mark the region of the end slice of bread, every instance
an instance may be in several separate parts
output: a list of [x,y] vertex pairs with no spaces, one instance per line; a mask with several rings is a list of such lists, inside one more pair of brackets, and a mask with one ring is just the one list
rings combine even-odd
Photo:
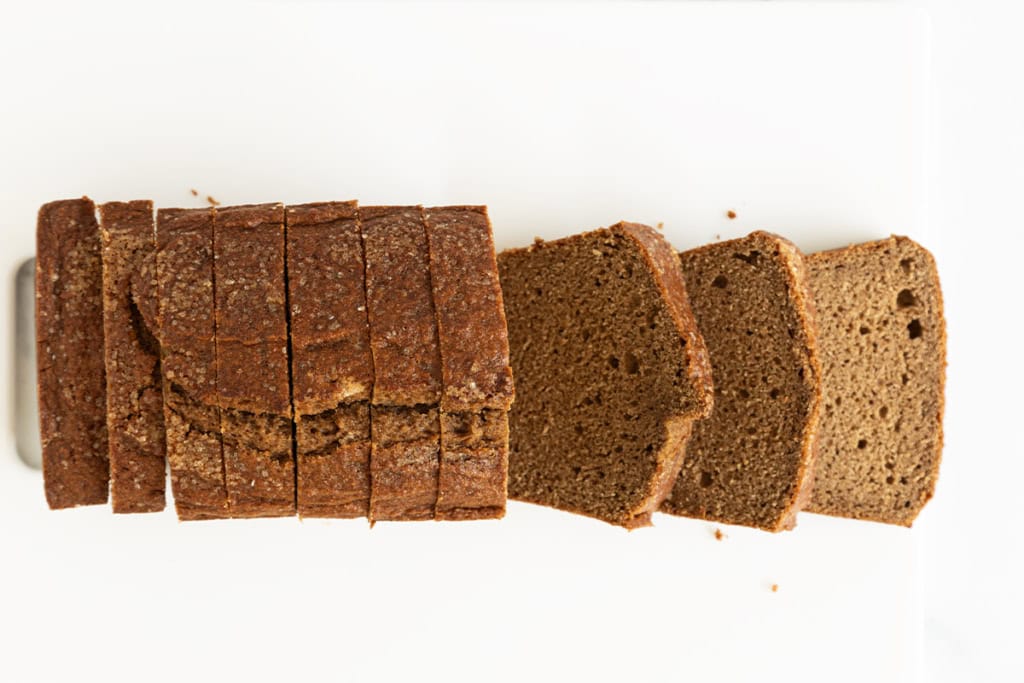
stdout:
[[513,498],[587,515],[629,528],[645,525],[669,491],[678,471],[692,421],[709,413],[712,397],[710,369],[704,344],[693,318],[676,254],[659,233],[644,225],[621,223],[613,227],[499,254],[498,262],[508,324],[512,369],[517,385],[517,399],[510,412],[509,496]]
[[938,475],[942,446],[946,337],[941,289],[934,258],[922,246],[904,236],[808,255],[810,283],[819,313],[821,359],[823,367],[823,407],[814,490],[808,511],[909,526],[932,496]]
[[816,348],[816,328],[802,255],[791,242],[767,232],[756,232],[744,238],[717,243],[680,253],[682,268],[695,316],[709,350],[715,382],[715,405],[710,417],[695,424],[681,472],[662,510],[668,513],[777,531],[794,527],[797,512],[809,497],[820,399],[820,372]]

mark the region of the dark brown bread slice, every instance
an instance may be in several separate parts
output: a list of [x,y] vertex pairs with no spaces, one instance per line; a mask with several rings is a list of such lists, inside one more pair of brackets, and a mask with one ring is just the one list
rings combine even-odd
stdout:
[[814,315],[801,253],[789,241],[770,233],[756,232],[744,238],[713,244],[679,254],[693,311],[709,351],[714,379],[715,403],[711,416],[695,423],[681,472],[661,510],[669,513],[777,531],[794,527],[797,513],[810,494],[820,399],[820,372],[817,355]]
[[108,495],[109,470],[104,367],[101,240],[93,202],[85,198],[47,203],[39,209],[36,236],[36,332],[38,395],[44,486],[47,502],[51,509],[106,503]]
[[704,344],[691,313],[677,255],[655,229],[622,222],[614,227],[499,254],[498,262],[508,324],[517,398],[510,413],[509,496],[592,516],[629,528],[647,525],[677,476],[692,421],[709,413],[712,400],[711,373]]
[[508,437],[508,410],[514,398],[507,329],[490,224],[485,206],[450,206],[424,210],[430,251],[430,270],[440,346],[443,387],[441,399],[441,444],[436,519],[475,519],[498,518],[504,515],[507,487]]
[[820,343],[823,371],[823,407],[814,490],[808,511],[909,526],[934,493],[942,450],[946,339],[941,288],[933,256],[910,238],[896,237],[807,256],[811,287],[819,313]]
[[157,294],[167,458],[178,519],[195,520],[228,517],[223,465],[220,419],[217,390],[214,300],[214,242],[212,209],[159,209],[156,222],[157,248],[156,252]]
[[295,487],[286,300],[284,207],[279,203],[218,208],[214,216],[215,292],[217,380],[229,515],[237,517],[285,516],[295,514]]
[[360,207],[360,218],[366,263],[366,294],[374,372],[371,418],[372,439],[370,521],[432,519],[437,497],[440,422],[437,408],[441,391],[440,355],[430,279],[428,245],[421,207]]
[[293,395],[296,434],[297,506],[299,516],[352,518],[368,515],[370,495],[370,402],[374,378],[365,295],[365,269],[356,202],[335,202],[286,207],[287,255]]
[[103,247],[103,299],[111,502],[115,513],[151,512],[164,510],[166,473],[164,420],[158,332],[153,314],[156,287],[155,234],[152,201],[141,200],[129,202],[110,202],[100,206]]

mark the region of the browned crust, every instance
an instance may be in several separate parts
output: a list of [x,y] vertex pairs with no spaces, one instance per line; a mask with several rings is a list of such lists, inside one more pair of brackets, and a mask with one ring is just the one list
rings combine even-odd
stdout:
[[649,226],[633,223],[621,222],[608,229],[626,235],[641,246],[641,251],[650,266],[656,282],[664,297],[684,343],[688,360],[689,378],[696,393],[697,405],[683,417],[698,419],[710,414],[713,401],[713,381],[708,353],[691,308],[677,254],[661,234]]
[[152,307],[155,302],[155,233],[152,202],[147,200],[111,202],[100,206],[103,247],[103,298],[111,500],[114,513],[151,512],[163,510],[165,506],[165,440],[158,332],[153,325]]
[[[775,523],[761,528],[774,532],[791,529],[795,526],[797,514],[810,499],[815,461],[817,453],[816,443],[821,401],[821,369],[818,356],[816,314],[808,283],[803,255],[792,242],[776,234],[763,231],[756,231],[745,237],[698,247],[685,253],[692,255],[729,249],[736,245],[749,244],[751,240],[762,240],[773,243],[779,248],[779,256],[784,266],[786,275],[786,290],[794,312],[801,323],[800,338],[803,343],[803,365],[811,371],[804,373],[802,382],[813,398],[808,408],[808,415],[802,429],[801,446],[795,484],[788,500]],[[706,519],[713,518],[696,514],[695,510],[681,507],[673,502],[671,493],[661,506],[661,511],[674,515],[697,516]],[[728,523],[734,520],[714,520]]]
[[441,355],[443,384],[441,407],[448,411],[463,411],[484,408],[508,409],[515,397],[510,365],[507,326],[498,274],[491,227],[485,206],[451,206],[425,209],[425,221],[429,245],[431,279]]
[[219,408],[217,394],[214,299],[213,213],[211,209],[161,209],[157,211],[156,227],[157,245],[156,256],[158,316],[161,346],[161,361],[166,449],[176,510],[180,520],[216,519],[227,516]]
[[440,400],[442,382],[438,335],[433,306],[429,267],[429,251],[421,207],[384,207],[372,206],[359,208],[366,263],[366,293],[371,345],[375,375],[372,401],[374,405],[436,405]]
[[667,435],[661,448],[656,455],[657,466],[648,486],[648,493],[623,523],[626,528],[632,529],[651,525],[652,513],[659,510],[670,494],[684,462],[686,445],[692,433],[693,420],[688,418],[670,417],[666,423]]
[[811,512],[900,525],[909,528],[923,508],[933,496],[939,473],[944,443],[943,421],[945,410],[945,393],[947,358],[947,335],[942,290],[936,262],[933,254],[919,243],[908,237],[900,235],[890,235],[888,239],[852,244],[844,247],[816,252],[806,256],[812,263],[842,260],[859,252],[873,252],[899,245],[907,245],[920,254],[928,264],[929,283],[933,289],[936,309],[935,313],[938,324],[939,340],[937,346],[940,358],[938,366],[938,389],[936,419],[934,426],[936,438],[934,450],[931,455],[932,465],[928,472],[931,485],[918,505],[912,507],[908,517],[888,518],[866,513],[860,514],[854,511],[841,511],[819,505],[813,500],[808,501],[807,509]]
[[285,516],[295,514],[295,489],[286,302],[284,208],[280,203],[219,208],[215,211],[214,226],[217,389],[220,404],[225,474],[230,515],[240,517]]
[[104,356],[99,351],[103,344],[101,240],[93,203],[88,197],[46,203],[39,209],[36,236],[36,336],[38,393],[44,488],[48,505],[53,509],[106,503],[108,496],[109,469]]
[[356,201],[289,206],[286,210],[292,382],[296,433],[297,501],[298,515],[308,517],[359,517],[368,515],[370,491],[370,416],[369,405],[374,379],[365,293],[365,268]]

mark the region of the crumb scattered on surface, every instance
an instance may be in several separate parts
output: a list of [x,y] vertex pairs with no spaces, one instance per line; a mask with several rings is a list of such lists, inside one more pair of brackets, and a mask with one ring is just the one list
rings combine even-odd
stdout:
[[664,228],[664,223],[659,221],[656,226],[658,230],[663,230]]
[[715,539],[719,541],[723,540],[725,536],[721,530],[719,529],[715,529],[714,531],[714,535]]
[[773,593],[778,592],[778,588],[779,588],[778,584],[772,584],[771,586],[771,590]]
[[198,196],[199,194],[199,193],[196,189],[192,188],[191,187],[190,192],[192,195],[193,196]]
[[735,219],[737,216],[736,212],[733,210],[728,210],[726,216],[730,219]]
[[220,204],[221,203],[211,196],[207,195],[206,199],[208,203],[212,206],[219,206]]
[[720,234],[716,234],[715,237],[716,240],[720,240],[721,238]]

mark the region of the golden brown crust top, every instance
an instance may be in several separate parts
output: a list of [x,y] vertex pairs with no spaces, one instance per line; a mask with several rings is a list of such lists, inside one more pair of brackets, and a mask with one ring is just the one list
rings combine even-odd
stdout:
[[359,208],[366,264],[366,293],[371,347],[375,374],[372,400],[375,405],[437,405],[441,396],[442,376],[437,326],[433,307],[429,265],[429,253],[421,206],[373,206]]
[[508,408],[515,398],[509,357],[508,334],[490,223],[484,206],[450,206],[425,209],[425,216],[430,252],[430,268],[442,363],[443,389],[441,404],[445,410],[459,411],[483,408]]

